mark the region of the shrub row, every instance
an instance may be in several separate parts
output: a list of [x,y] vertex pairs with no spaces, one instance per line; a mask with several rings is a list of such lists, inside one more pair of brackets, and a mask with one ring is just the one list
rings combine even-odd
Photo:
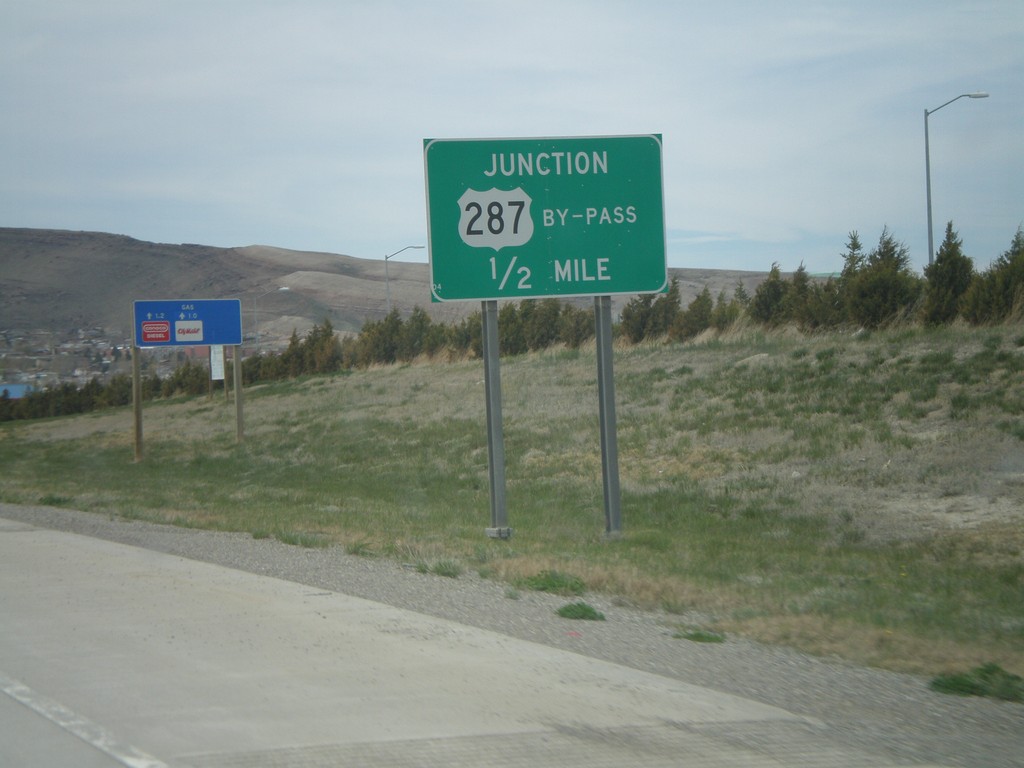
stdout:
[[769,327],[792,323],[805,331],[846,326],[876,328],[895,321],[918,321],[932,325],[949,323],[959,318],[973,324],[990,324],[1016,319],[1024,315],[1024,229],[1018,229],[1008,250],[983,272],[975,272],[972,260],[963,253],[962,242],[950,222],[934,262],[925,268],[923,279],[911,271],[908,250],[884,228],[876,248],[865,254],[856,231],[849,234],[842,273],[823,281],[812,279],[802,264],[790,279],[785,279],[776,263],[749,299],[740,285],[730,300],[722,292],[714,303],[706,288],[684,311],[679,305],[677,291],[655,298],[648,296],[634,299],[622,312],[621,331],[632,341],[661,336],[683,340],[712,327],[723,328],[745,314],[755,322]]
[[[884,229],[875,248],[865,254],[856,231],[849,234],[842,273],[822,281],[812,279],[803,265],[787,280],[776,263],[750,297],[740,284],[729,298],[723,291],[713,300],[707,287],[683,310],[677,281],[673,280],[666,294],[635,297],[625,305],[614,331],[632,343],[662,337],[681,342],[713,327],[723,331],[743,316],[769,327],[789,323],[806,331],[844,326],[875,328],[900,319],[939,325],[960,318],[974,324],[991,324],[1024,316],[1024,229],[1018,229],[1008,250],[984,271],[977,273],[950,221],[936,258],[920,278],[911,271],[907,248]],[[418,306],[406,320],[395,309],[380,321],[367,321],[358,335],[339,340],[329,321],[313,327],[302,339],[294,331],[287,348],[280,354],[261,354],[242,361],[243,384],[249,384],[444,355],[470,357],[481,355],[481,318],[479,312],[455,324],[437,324]],[[577,348],[594,336],[593,311],[554,298],[503,304],[498,315],[500,354],[515,355],[556,345]],[[15,400],[0,394],[0,421],[58,416],[129,404],[132,398],[130,377],[118,373],[105,386],[97,378],[80,388],[70,384],[56,385]],[[208,370],[202,365],[188,361],[165,379],[149,375],[142,380],[143,399],[208,392]]]

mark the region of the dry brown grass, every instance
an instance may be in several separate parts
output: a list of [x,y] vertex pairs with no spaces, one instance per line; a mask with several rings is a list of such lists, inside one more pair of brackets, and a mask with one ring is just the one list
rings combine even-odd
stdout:
[[872,627],[847,620],[808,615],[761,617],[743,620],[720,620],[713,623],[716,629],[741,635],[766,643],[794,647],[815,655],[842,659],[861,664],[913,674],[931,674],[960,671],[993,661],[1008,670],[1024,669],[1024,649],[1011,643],[971,645],[938,637],[923,637],[897,629]]

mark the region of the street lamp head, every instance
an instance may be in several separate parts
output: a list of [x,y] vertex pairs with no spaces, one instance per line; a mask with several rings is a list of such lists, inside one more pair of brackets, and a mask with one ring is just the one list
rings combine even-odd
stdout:
[[384,256],[385,265],[386,299],[387,312],[390,316],[391,310],[390,285],[388,266],[390,258],[391,258],[407,250],[414,249],[422,249],[426,246],[420,245],[408,245],[393,253]]
[[927,123],[927,117],[931,114],[956,101],[962,98],[980,99],[989,97],[988,92],[978,91],[979,92],[963,93],[935,108],[930,110],[926,109],[925,113],[926,125]]
[[281,286],[276,288],[272,289],[260,294],[255,297],[256,299],[264,297],[276,292],[283,292],[291,290],[288,286]]
[[393,253],[385,255],[385,263],[391,258],[407,250],[414,249],[422,249],[426,247],[422,245],[408,245],[397,251]]

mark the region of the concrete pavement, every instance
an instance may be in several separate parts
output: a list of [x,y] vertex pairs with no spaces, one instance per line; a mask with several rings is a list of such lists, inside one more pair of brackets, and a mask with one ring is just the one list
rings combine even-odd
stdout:
[[137,768],[380,766],[703,766],[889,766],[884,756],[838,748],[823,725],[766,705],[610,663],[333,592],[83,536],[44,529],[0,518],[0,727],[0,766],[133,766]]

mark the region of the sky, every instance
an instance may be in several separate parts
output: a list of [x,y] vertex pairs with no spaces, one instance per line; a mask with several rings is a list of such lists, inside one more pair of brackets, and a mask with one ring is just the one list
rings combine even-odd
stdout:
[[[1024,2],[927,0],[831,2],[547,0],[436,0],[432,3],[384,0],[0,0],[0,226],[111,232],[149,241],[230,247],[258,244],[376,259],[427,240],[423,139],[662,134],[667,259],[669,266],[720,269],[838,271],[852,230],[870,251],[885,230],[906,247],[918,272],[928,263],[924,115],[963,93],[988,91],[987,99],[960,99],[928,117],[935,248],[949,219],[980,270],[1007,250],[1024,214]],[[426,261],[427,250],[407,250],[395,259]]]

